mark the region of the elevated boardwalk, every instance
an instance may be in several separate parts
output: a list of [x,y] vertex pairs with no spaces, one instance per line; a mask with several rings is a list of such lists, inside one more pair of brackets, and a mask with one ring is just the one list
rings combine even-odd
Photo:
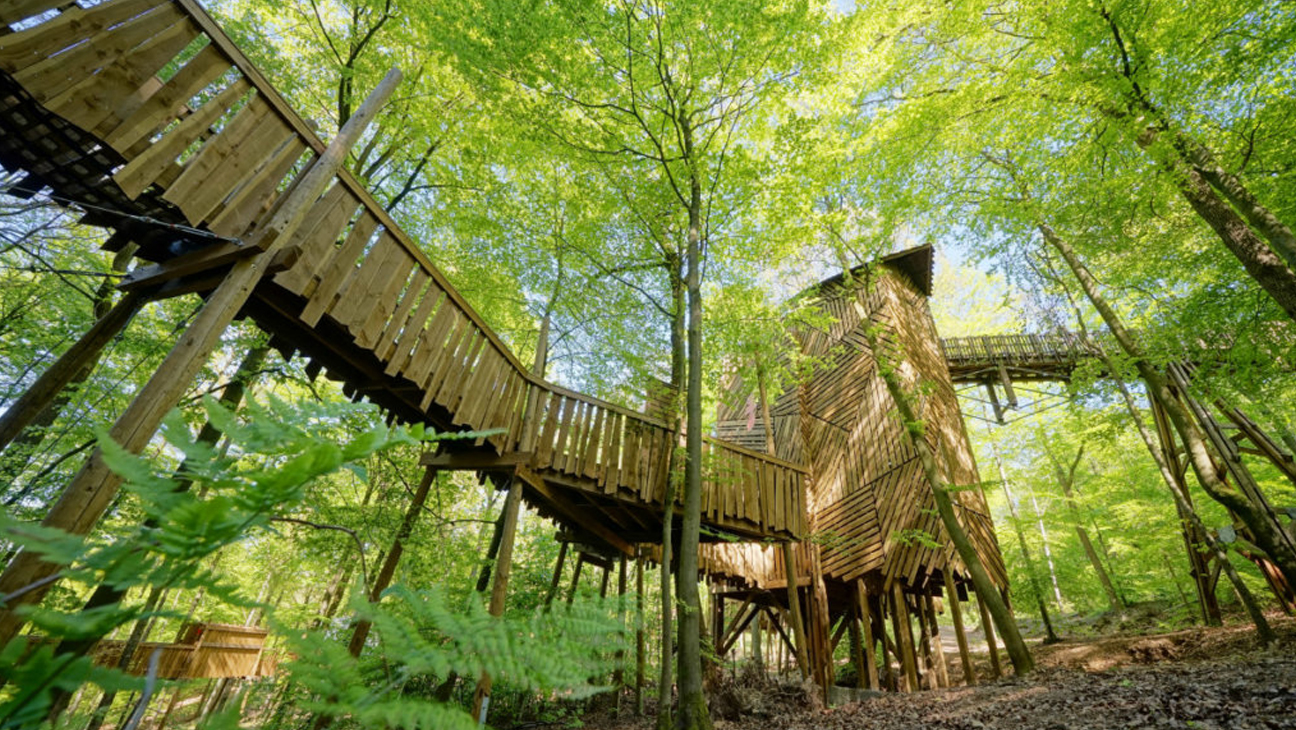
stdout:
[[1068,380],[1077,365],[1083,360],[1099,356],[1099,352],[1078,335],[1068,332],[1046,334],[1024,334],[943,338],[941,344],[953,380],[956,384],[979,383],[989,380],[999,380],[1001,370],[1006,370],[1013,380],[1040,381]]
[[[121,286],[151,299],[214,290],[235,261],[259,255],[269,243],[255,236],[326,146],[194,0],[112,0],[87,8],[62,0],[19,0],[0,5],[0,24],[14,31],[0,36],[0,166],[28,174],[10,193],[28,195],[44,190],[85,210],[84,222],[113,229],[108,249],[137,244],[136,256],[150,263]],[[557,386],[531,374],[357,179],[339,172],[280,251],[265,261],[265,272],[239,315],[251,317],[286,355],[306,357],[310,373],[325,370],[350,396],[369,398],[403,422],[425,422],[440,430],[493,431],[475,444],[471,457],[492,468],[506,464],[525,479],[525,498],[543,512],[586,531],[602,524],[601,536],[620,535],[618,550],[660,534],[667,463],[673,436],[667,424],[623,407]],[[709,529],[742,537],[788,539],[805,533],[804,468],[733,445],[707,440],[709,472],[703,519]],[[537,423],[534,449],[519,451],[526,422]]]

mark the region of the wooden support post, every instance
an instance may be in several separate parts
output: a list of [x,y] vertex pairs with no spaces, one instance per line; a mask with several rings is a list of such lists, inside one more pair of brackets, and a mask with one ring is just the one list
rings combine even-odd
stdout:
[[927,611],[922,595],[915,595],[915,606],[919,621],[919,636],[918,649],[920,653],[922,670],[921,675],[924,689],[936,689],[940,688],[939,680],[931,638],[932,635],[930,617]]
[[938,616],[935,609],[934,588],[930,584],[924,597],[925,608],[929,618],[930,634],[932,638],[932,650],[938,682],[941,687],[950,687],[948,665],[940,635]]
[[636,555],[636,594],[637,616],[635,639],[636,661],[635,696],[636,715],[642,717],[644,713],[644,706],[643,687],[645,682],[646,666],[646,654],[644,625],[645,621],[644,602],[644,558],[640,555]]
[[572,579],[566,598],[567,605],[572,605],[577,589],[585,560],[585,553],[578,551]]
[[999,400],[992,380],[986,379],[984,383],[994,414],[997,423],[1004,424],[1005,422],[1004,410]]
[[0,416],[0,453],[4,450],[80,373],[97,361],[102,351],[126,326],[147,300],[138,293],[127,293],[75,343],[70,347],[16,400]]
[[611,574],[611,566],[603,567],[603,574],[602,576],[599,594],[600,598],[606,598],[608,588]]
[[960,660],[964,678],[964,683],[968,686],[977,685],[977,679],[974,672],[962,615],[961,600],[956,586],[951,583],[947,602],[950,606],[952,619],[959,649]]
[[820,546],[815,543],[806,543],[811,562],[810,585],[807,594],[807,605],[810,620],[807,627],[812,634],[808,642],[810,661],[814,678],[822,690],[825,707],[829,702],[828,691],[835,682],[832,659],[834,646],[830,636],[830,615],[820,556]]
[[893,582],[891,592],[892,620],[898,654],[901,661],[903,674],[907,682],[905,691],[915,691],[920,687],[916,660],[916,655],[912,632],[911,621],[901,586],[898,582]]
[[793,547],[791,542],[783,542],[782,548],[787,586],[787,598],[789,606],[790,620],[795,638],[794,648],[798,665],[803,679],[810,676],[810,669],[807,656],[806,635],[801,613],[796,565]]
[[978,603],[981,619],[982,629],[988,647],[991,664],[992,675],[995,679],[1002,677],[1002,668],[998,649],[995,638],[994,626],[984,603],[978,595]]
[[[265,253],[236,261],[156,371],[112,427],[108,435],[130,453],[141,454],[167,414],[180,399],[247,300],[275,255],[285,246],[346,159],[347,154],[400,81],[401,73],[393,68],[294,187],[271,220],[252,237],[259,245],[265,242]],[[108,468],[97,448],[51,509],[42,524],[81,536],[89,532],[111,503],[123,481]],[[0,595],[14,595],[0,612],[0,646],[17,634],[22,622],[14,611],[20,605],[38,602],[51,585],[60,566],[46,562],[29,550],[14,558],[0,577]]]
[[[490,615],[497,617],[502,616],[505,607],[508,583],[511,571],[512,557],[522,492],[522,482],[515,478],[510,481],[509,491],[504,507],[504,521],[499,549],[495,567],[493,584],[489,607]],[[489,673],[483,672],[480,678],[474,695],[472,715],[480,725],[484,725],[489,702],[492,681]]]
[[901,691],[901,681],[895,670],[903,664],[895,645],[895,641],[887,633],[887,628],[888,602],[886,593],[868,598],[874,614],[877,618],[876,633],[882,648],[882,666],[883,674],[880,682],[888,689],[892,691]]
[[[403,552],[403,545],[410,538],[414,526],[422,511],[431,486],[435,482],[438,471],[428,467],[411,501],[384,560],[383,564],[371,587],[369,598],[371,603],[376,603],[381,599],[381,595],[390,585]],[[371,622],[362,620],[357,623],[348,646],[349,651],[353,657],[359,657],[371,628]]]
[[870,690],[879,690],[879,680],[875,653],[875,641],[872,624],[872,619],[867,592],[863,579],[857,579],[855,583],[855,590],[856,608],[861,626],[862,640],[862,649],[861,660],[864,665],[864,671],[859,674],[860,682]]
[[567,553],[569,548],[569,543],[565,541],[560,543],[560,551],[557,559],[553,576],[551,583],[544,600],[544,606],[550,606],[560,583]]
[[[625,596],[627,589],[627,560],[625,555],[618,556],[617,611],[618,619],[624,624],[626,610],[625,601]],[[616,668],[613,673],[613,683],[616,693],[616,712],[619,717],[622,713],[623,690],[625,683],[625,674],[624,670],[625,656],[625,649],[618,649],[615,655]]]
[[1006,402],[1010,408],[1017,408],[1019,404],[1011,379],[1004,364],[1000,363],[997,368],[1000,382],[1004,390]]

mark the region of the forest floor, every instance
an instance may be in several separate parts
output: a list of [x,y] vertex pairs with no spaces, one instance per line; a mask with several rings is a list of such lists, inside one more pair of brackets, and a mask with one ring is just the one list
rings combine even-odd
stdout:
[[[713,705],[716,730],[874,730],[1020,728],[1078,730],[1136,727],[1159,728],[1296,728],[1296,619],[1271,614],[1270,619],[1283,641],[1276,649],[1260,650],[1249,625],[1233,624],[1217,628],[1195,628],[1167,633],[1110,635],[1032,647],[1038,670],[1026,678],[1007,677],[975,686],[905,694],[885,694],[826,710],[805,688],[771,679],[750,678],[722,681],[716,696],[725,696],[726,712]],[[621,720],[598,715],[585,717],[585,727],[597,730],[651,730],[653,719]],[[950,670],[961,677],[956,651],[949,654]],[[988,675],[988,659],[982,656],[978,674]]]

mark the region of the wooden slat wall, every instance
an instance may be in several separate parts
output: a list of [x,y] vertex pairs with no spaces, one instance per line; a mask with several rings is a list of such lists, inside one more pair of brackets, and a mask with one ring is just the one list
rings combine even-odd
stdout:
[[[796,448],[795,458],[810,467],[807,493],[810,530],[820,539],[822,572],[829,580],[850,581],[874,572],[886,582],[898,580],[909,586],[920,586],[935,573],[962,569],[938,517],[915,450],[910,446],[862,330],[864,324],[883,325],[883,346],[893,360],[902,357],[909,364],[910,392],[922,392],[918,413],[926,420],[928,437],[947,483],[966,485],[978,482],[977,469],[926,300],[909,278],[881,268],[872,290],[838,284],[820,291],[820,307],[837,321],[821,330],[808,328],[795,333],[804,354],[820,358],[820,365],[796,395],[798,415],[789,414],[784,401],[773,418],[780,456],[787,458]],[[763,587],[785,583],[780,555],[746,546],[710,546],[704,553],[704,568],[710,572]],[[1006,575],[987,510],[976,489],[956,493],[956,510],[993,577],[1006,586]],[[739,404],[722,408],[719,432],[750,443],[765,432]],[[807,556],[800,549],[801,570],[809,570]]]
[[[125,160],[112,179],[131,200],[147,194],[172,204],[189,224],[230,237],[249,236],[323,149],[324,145],[193,0],[111,0],[86,8],[65,2],[18,0],[0,5],[0,24],[18,25],[0,37],[0,68],[26,86],[36,99],[93,135]],[[536,467],[578,479],[592,491],[622,499],[660,505],[671,446],[667,426],[646,416],[558,388],[532,376],[420,250],[350,174],[343,171],[316,202],[287,245],[299,253],[293,267],[274,276],[273,282],[303,303],[295,324],[309,330],[327,318],[378,360],[393,389],[413,383],[421,410],[441,409],[455,427],[496,432],[485,439],[502,454],[517,448],[524,418],[542,419]],[[710,524],[751,534],[788,536],[805,532],[801,469],[728,444],[708,442]],[[539,414],[524,413],[532,390],[541,390]],[[143,257],[162,261],[178,252],[143,251]],[[374,383],[348,383],[351,388],[372,388]]]

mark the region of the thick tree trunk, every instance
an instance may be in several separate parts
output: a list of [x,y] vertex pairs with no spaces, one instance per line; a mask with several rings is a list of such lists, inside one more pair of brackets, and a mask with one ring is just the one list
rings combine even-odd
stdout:
[[[1221,199],[1197,168],[1167,164],[1168,171],[1173,175],[1180,193],[1202,220],[1213,229],[1229,251],[1240,261],[1247,272],[1267,294],[1277,302],[1291,318],[1296,319],[1296,275],[1286,262],[1259,237],[1227,202]],[[1155,134],[1145,134],[1139,137],[1139,145],[1145,149],[1150,148],[1155,140]]]
[[1181,134],[1176,134],[1176,146],[1191,164],[1211,186],[1221,193],[1246,220],[1267,240],[1274,251],[1285,260],[1289,268],[1296,271],[1296,238],[1291,229],[1268,208],[1262,204],[1238,178],[1219,164],[1210,150]]
[[1226,483],[1218,472],[1204,436],[1191,415],[1171,390],[1167,379],[1148,362],[1130,333],[1098,289],[1097,283],[1069,244],[1044,223],[1039,226],[1045,240],[1062,255],[1088,297],[1105,321],[1119,345],[1133,361],[1141,376],[1148,385],[1149,393],[1158,401],[1183,441],[1198,481],[1212,498],[1238,515],[1253,532],[1257,542],[1283,574],[1289,584],[1296,585],[1296,550],[1292,549],[1291,542],[1279,526],[1252,503]]
[[[1170,416],[1164,400],[1172,401],[1171,405],[1178,409],[1179,420],[1173,424],[1187,444],[1184,415],[1178,402],[1169,391],[1163,378],[1146,361],[1121,320],[1099,291],[1096,282],[1068,243],[1046,225],[1041,224],[1040,229],[1046,241],[1061,253],[1087,296],[1127,355],[1133,358],[1148,386],[1149,397]],[[1136,427],[1176,502],[1178,509],[1202,535],[1247,609],[1262,642],[1268,644],[1276,638],[1249,590],[1237,574],[1223,547],[1205,527],[1179,483],[1139,414],[1131,395],[1122,381],[1117,377],[1117,382]],[[1195,469],[1199,469],[1199,459],[1203,458],[1204,447],[1200,433],[1196,433],[1197,448],[1189,453]],[[1098,348],[1112,376],[1119,372],[1108,355]],[[1217,478],[1212,468],[1197,471],[1198,479]]]

